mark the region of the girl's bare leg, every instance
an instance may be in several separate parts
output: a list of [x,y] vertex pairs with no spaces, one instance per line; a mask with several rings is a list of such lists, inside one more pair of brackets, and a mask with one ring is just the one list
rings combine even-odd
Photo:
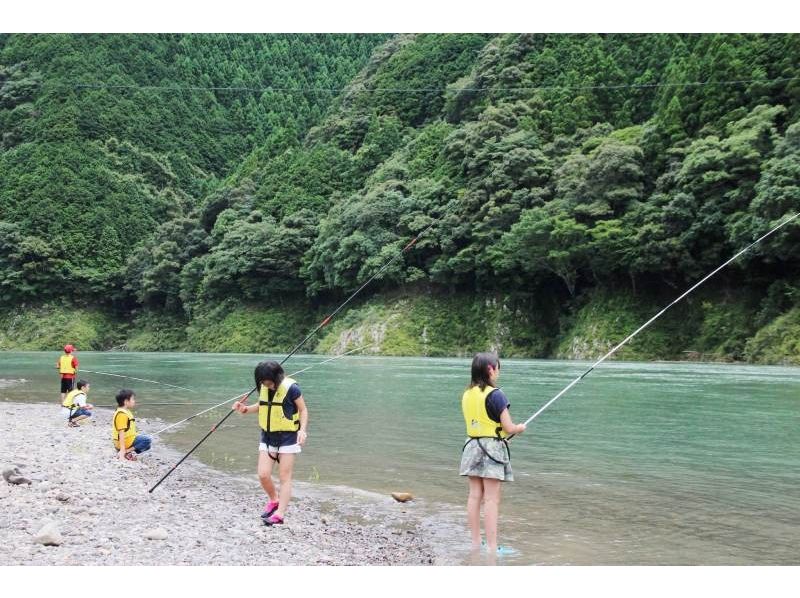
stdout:
[[274,461],[269,457],[266,451],[259,450],[257,469],[259,480],[262,487],[268,496],[270,501],[274,501],[277,500],[277,493],[271,477]]
[[480,523],[480,509],[483,498],[484,492],[483,478],[472,476],[468,476],[469,486],[469,492],[467,508],[468,521],[471,533],[472,548],[479,548],[481,540]]
[[293,467],[296,455],[292,453],[284,453],[280,455],[279,469],[280,489],[279,507],[274,514],[283,518],[288,507],[292,492],[292,479]]
[[497,479],[484,478],[483,480],[484,500],[484,525],[486,536],[487,546],[490,553],[496,552],[497,548],[497,534],[499,510],[501,495],[501,481]]

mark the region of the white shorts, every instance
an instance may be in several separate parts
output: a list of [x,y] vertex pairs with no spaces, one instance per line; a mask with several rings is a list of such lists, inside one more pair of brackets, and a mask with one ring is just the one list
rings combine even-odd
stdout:
[[301,448],[299,444],[288,445],[279,447],[272,446],[268,446],[264,443],[262,441],[259,445],[259,451],[264,451],[270,453],[286,454],[299,453],[301,452]]

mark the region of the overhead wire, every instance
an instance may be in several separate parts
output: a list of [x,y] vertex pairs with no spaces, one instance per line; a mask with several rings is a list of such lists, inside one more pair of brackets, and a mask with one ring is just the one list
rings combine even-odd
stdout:
[[699,87],[715,85],[730,86],[748,84],[757,84],[782,83],[800,80],[800,76],[788,77],[696,81],[683,82],[630,83],[605,85],[539,85],[500,87],[433,87],[423,88],[401,87],[370,87],[365,85],[329,88],[317,87],[293,87],[271,86],[254,87],[242,86],[168,86],[125,84],[83,83],[67,83],[47,84],[42,86],[80,90],[100,89],[117,90],[134,89],[148,91],[193,92],[202,91],[260,93],[304,93],[379,92],[421,93],[470,92],[479,93],[490,92],[541,91],[575,91],[664,88]]

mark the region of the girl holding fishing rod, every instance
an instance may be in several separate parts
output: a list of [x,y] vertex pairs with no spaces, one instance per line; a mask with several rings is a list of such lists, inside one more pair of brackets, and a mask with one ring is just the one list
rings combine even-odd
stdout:
[[[721,270],[780,229],[800,216],[800,211],[790,216],[738,252],[689,288],[610,350],[541,407],[522,424],[513,424],[509,413],[507,400],[495,386],[500,367],[499,359],[492,353],[477,354],[473,360],[471,384],[462,397],[462,408],[466,425],[468,439],[462,451],[461,470],[459,474],[469,476],[468,520],[471,530],[473,548],[478,548],[480,541],[480,502],[484,502],[485,527],[489,548],[492,553],[497,549],[496,535],[500,496],[500,481],[513,481],[508,443],[515,435],[523,432],[530,423],[595,369],[684,298]],[[505,454],[497,454],[498,445],[505,449]],[[487,448],[481,441],[494,443]]]
[[484,507],[484,527],[488,549],[492,555],[497,551],[497,527],[501,494],[501,482],[514,481],[510,463],[510,453],[506,438],[512,434],[522,433],[526,428],[525,424],[514,424],[509,413],[510,404],[503,391],[496,387],[500,372],[500,361],[494,353],[477,353],[473,359],[471,369],[471,383],[462,396],[462,410],[466,425],[467,439],[462,450],[460,474],[469,478],[469,491],[467,510],[473,549],[478,549],[481,543],[480,516],[481,503]]
[[[279,368],[301,348],[315,335],[326,326],[365,288],[375,279],[381,275],[390,265],[410,251],[423,236],[429,231],[437,220],[433,220],[404,246],[402,250],[386,261],[384,265],[354,291],[332,312],[327,316],[277,364]],[[256,387],[240,399],[224,417],[215,425],[168,471],[147,491],[152,493],[185,460],[212,434],[220,427],[235,410],[242,413],[256,411],[245,406],[247,399],[251,393],[260,388],[259,383],[258,366],[256,372]],[[269,433],[271,427],[269,415],[265,416],[267,428],[262,424],[262,429]],[[298,445],[300,444],[300,437],[306,434],[300,434],[301,423],[297,421]],[[286,499],[279,507],[285,509],[287,505],[289,494]],[[265,490],[269,492],[268,487],[271,483],[271,478],[268,484],[264,484]],[[267,525],[277,522],[273,520],[270,524],[268,516],[266,519]],[[306,424],[302,424],[304,433]],[[264,407],[259,401],[259,407]],[[261,411],[259,410],[260,419],[261,421]],[[261,464],[261,455],[258,460]],[[272,412],[268,409],[267,414]],[[280,383],[274,386],[279,387]],[[264,477],[260,476],[263,482]],[[273,498],[270,503],[274,502]]]
[[[269,499],[261,516],[267,526],[282,524],[291,496],[293,469],[295,458],[307,438],[308,411],[300,388],[294,379],[286,376],[281,365],[274,361],[263,361],[256,366],[254,374],[256,390],[260,393],[258,404],[246,406],[247,394],[233,404],[232,409],[242,414],[257,412],[261,433],[257,470],[260,483]],[[280,489],[278,493],[272,480],[273,465],[278,462]]]

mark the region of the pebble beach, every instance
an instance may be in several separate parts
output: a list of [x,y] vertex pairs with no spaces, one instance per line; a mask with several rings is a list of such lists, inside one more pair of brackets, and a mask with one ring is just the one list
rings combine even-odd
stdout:
[[[409,505],[399,503],[387,509],[392,514],[380,518],[364,517],[334,489],[326,490],[296,481],[285,526],[265,527],[258,515],[266,499],[255,476],[238,476],[218,471],[189,457],[153,494],[147,491],[182,455],[156,437],[153,449],[134,462],[117,460],[110,438],[111,409],[96,409],[93,422],[69,429],[59,414],[59,405],[0,402],[0,506],[0,565],[416,565],[447,564],[438,559],[431,545],[431,532],[409,515]],[[141,430],[154,429],[164,422],[136,418]]]

